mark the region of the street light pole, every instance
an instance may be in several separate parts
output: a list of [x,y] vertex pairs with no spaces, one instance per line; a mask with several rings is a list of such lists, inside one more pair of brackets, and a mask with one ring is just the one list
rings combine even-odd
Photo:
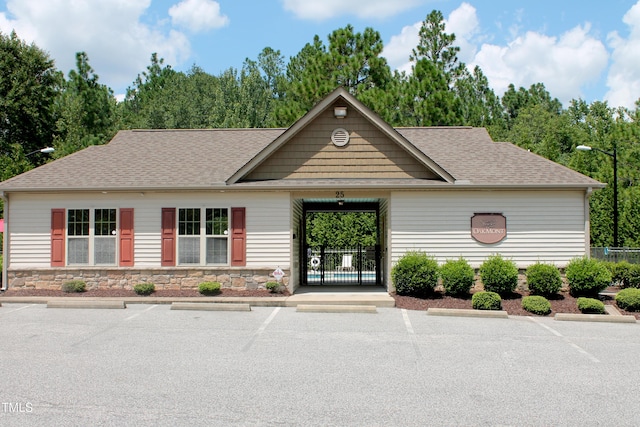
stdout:
[[597,151],[612,157],[613,161],[613,193],[614,191],[613,200],[613,233],[614,247],[619,247],[618,222],[619,213],[618,212],[618,190],[617,167],[617,148],[615,143],[612,152],[607,151],[594,147],[584,145],[580,145],[576,147],[577,150],[582,151]]
[[38,153],[50,154],[51,153],[55,151],[56,150],[52,147],[46,147],[41,149],[35,150],[25,155],[25,157]]

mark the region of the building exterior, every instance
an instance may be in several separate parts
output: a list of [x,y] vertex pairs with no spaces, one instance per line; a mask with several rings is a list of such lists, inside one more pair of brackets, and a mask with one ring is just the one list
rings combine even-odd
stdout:
[[[154,282],[157,288],[197,287],[202,281],[220,281],[224,287],[251,288],[262,287],[278,267],[285,273],[284,282],[292,293],[300,286],[324,283],[376,283],[391,290],[390,269],[407,250],[422,250],[441,261],[462,256],[476,267],[495,252],[514,260],[521,269],[540,260],[562,267],[571,259],[589,252],[589,194],[603,184],[508,143],[493,142],[483,127],[393,128],[342,88],[338,88],[288,129],[133,130],[119,132],[108,145],[91,147],[0,183],[5,209],[3,287],[59,288],[66,280],[81,279],[90,287],[129,287],[142,282]],[[358,211],[376,215],[378,245],[340,252],[305,246],[305,218],[308,212]]]

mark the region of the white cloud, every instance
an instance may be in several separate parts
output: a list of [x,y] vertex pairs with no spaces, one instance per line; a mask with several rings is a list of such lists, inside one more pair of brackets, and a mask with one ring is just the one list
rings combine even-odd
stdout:
[[629,37],[625,39],[616,32],[612,32],[608,37],[608,43],[612,50],[612,61],[606,83],[609,89],[605,96],[611,107],[624,106],[630,108],[635,108],[635,103],[640,97],[640,0],[624,15],[623,21],[630,29]]
[[516,87],[528,87],[535,83],[542,82],[551,95],[558,98],[565,105],[572,99],[582,97],[581,87],[597,80],[608,64],[608,54],[603,43],[589,35],[590,24],[578,26],[564,33],[558,38],[530,31],[512,41],[506,46],[483,44],[476,55],[475,60],[469,63],[471,67],[477,65],[483,70],[496,94],[501,96],[507,88],[509,83],[513,83]]
[[452,33],[456,35],[455,44],[460,47],[460,51],[458,57],[461,62],[467,63],[472,61],[476,52],[475,38],[479,36],[480,27],[475,8],[467,3],[462,3],[459,8],[452,11],[445,23],[445,31],[450,34]]
[[[487,77],[490,85],[497,95],[502,96],[511,82],[517,87],[528,87],[535,83],[542,82],[553,97],[559,98],[565,105],[572,99],[581,97],[581,88],[598,79],[606,67],[608,60],[608,53],[603,43],[590,35],[590,25],[578,26],[557,37],[550,36],[530,31],[520,36],[514,32],[514,39],[504,46],[482,42],[490,37],[483,33],[474,7],[467,3],[463,3],[445,19],[445,31],[456,35],[456,45],[461,48],[458,56],[460,61],[466,63],[470,69],[478,65]],[[412,66],[408,59],[412,49],[416,47],[419,40],[419,32],[422,22],[418,22],[412,25],[404,27],[399,35],[392,36],[383,53],[392,68],[409,72]],[[637,46],[635,52],[640,52],[640,46]],[[517,31],[515,26],[512,31]]]
[[[479,24],[476,13],[476,9],[468,3],[462,3],[459,8],[455,9],[445,20],[445,32],[449,34],[454,33],[456,37],[455,45],[460,46],[459,60],[463,62],[468,62],[472,61],[476,51],[476,47],[473,42],[479,34]],[[386,45],[382,54],[387,60],[391,67],[400,71],[406,71],[407,73],[411,71],[411,64],[409,57],[412,51],[419,44],[419,31],[422,25],[423,21],[418,21],[412,25],[403,27],[400,34],[392,36],[390,40]]]
[[56,60],[56,68],[67,74],[69,70],[75,69],[75,52],[86,51],[91,65],[100,77],[100,81],[118,91],[131,84],[136,75],[145,69],[153,52],[157,52],[169,64],[176,64],[187,59],[190,54],[190,43],[183,33],[173,30],[163,31],[161,26],[143,23],[144,15],[150,5],[150,0],[116,0],[91,2],[70,0],[7,0],[7,13],[0,13],[0,31],[7,34],[14,29],[20,38],[45,50]]
[[297,18],[320,21],[343,15],[353,15],[359,18],[375,18],[382,19],[410,9],[421,4],[425,3],[425,0],[396,0],[392,1],[386,0],[325,0],[321,1],[307,0],[282,0],[283,5],[285,10],[292,12]]
[[417,46],[419,39],[419,30],[422,24],[421,21],[412,25],[403,27],[400,34],[392,36],[390,40],[385,46],[381,56],[386,58],[391,68],[409,73],[411,70],[411,63],[409,60],[412,50]]
[[179,3],[171,7],[168,12],[172,19],[174,25],[183,27],[195,32],[205,31],[226,26],[229,22],[228,17],[221,14],[220,5],[218,2],[210,0],[184,0]]

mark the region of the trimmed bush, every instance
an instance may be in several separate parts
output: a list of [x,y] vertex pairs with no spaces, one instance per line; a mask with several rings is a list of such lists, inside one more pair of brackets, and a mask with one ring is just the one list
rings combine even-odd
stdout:
[[204,295],[214,295],[219,293],[221,288],[221,284],[218,282],[204,282],[199,284],[199,292]]
[[553,265],[540,263],[536,263],[528,267],[526,271],[527,283],[529,290],[532,295],[549,296],[553,295],[559,292],[562,286],[562,281],[560,273],[557,267]]
[[398,295],[419,296],[425,296],[432,292],[437,284],[438,274],[438,265],[436,260],[422,252],[416,251],[407,252],[407,253],[399,259],[392,269],[391,274],[392,280]]
[[280,287],[281,286],[279,282],[274,281],[270,281],[265,283],[265,288],[271,292],[272,293],[276,293],[279,291]]
[[616,296],[615,299],[618,306],[620,309],[628,311],[640,311],[640,289],[634,288],[622,289]]
[[486,291],[482,291],[480,292],[476,292],[472,297],[472,308],[479,310],[501,310],[501,298],[499,294],[494,292]]
[[465,295],[469,293],[474,283],[474,271],[467,261],[461,257],[457,260],[447,260],[440,268],[440,276],[446,293],[452,295]]
[[518,282],[518,270],[515,264],[512,260],[505,260],[498,254],[489,257],[480,267],[479,273],[483,283],[485,291],[497,293],[501,295],[507,295],[516,289]]
[[611,273],[613,283],[618,285],[622,288],[626,288],[629,287],[629,271],[632,266],[632,264],[626,261],[621,261],[616,263],[612,262],[605,263]]
[[627,287],[636,288],[640,288],[640,264],[631,264],[627,272]]
[[522,299],[522,308],[527,311],[534,314],[541,315],[548,315],[551,311],[551,304],[547,299],[542,296],[536,295],[526,296]]
[[584,257],[572,259],[567,266],[565,272],[570,288],[571,295],[577,297],[583,296],[588,297],[594,297],[601,291],[607,288],[611,282],[611,273],[604,263],[595,259]]
[[152,283],[140,283],[142,284],[138,284],[133,287],[134,292],[139,295],[144,295],[144,296],[152,294],[155,290],[155,285]]
[[583,297],[579,297],[577,301],[577,306],[580,311],[585,314],[604,314],[605,311],[603,302],[597,299],[593,298]]
[[64,283],[61,288],[63,292],[68,293],[78,293],[85,292],[86,290],[86,285],[84,281],[78,280],[75,280]]

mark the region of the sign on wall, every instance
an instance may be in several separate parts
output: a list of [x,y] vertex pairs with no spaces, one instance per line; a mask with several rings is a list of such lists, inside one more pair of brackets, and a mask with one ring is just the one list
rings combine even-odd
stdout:
[[494,244],[503,240],[507,236],[506,217],[499,213],[475,213],[471,219],[471,235],[477,242],[488,244]]

